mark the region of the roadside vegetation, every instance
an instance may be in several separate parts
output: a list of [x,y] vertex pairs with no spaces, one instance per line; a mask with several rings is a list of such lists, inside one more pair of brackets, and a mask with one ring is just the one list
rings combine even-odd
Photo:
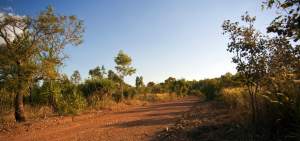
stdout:
[[[241,22],[227,20],[222,24],[223,33],[229,40],[227,51],[233,54],[232,61],[236,66],[237,73],[234,75],[227,74],[218,78],[207,81],[204,85],[208,86],[203,92],[207,100],[214,100],[214,104],[206,108],[217,111],[203,113],[203,106],[213,103],[205,103],[197,106],[189,112],[175,126],[161,134],[161,140],[228,140],[265,141],[269,140],[284,141],[296,141],[300,140],[300,59],[300,47],[299,43],[300,35],[300,0],[269,0],[262,3],[262,7],[266,10],[271,9],[276,9],[279,16],[275,18],[266,29],[268,33],[263,33],[255,29],[255,16],[251,16],[248,12],[241,16]],[[228,111],[224,113],[220,112],[224,110],[224,105]],[[207,114],[207,119],[202,116]],[[204,123],[202,125],[203,120],[208,120]]]
[[[76,69],[71,76],[59,72],[66,56],[63,51],[68,44],[78,45],[82,42],[83,22],[74,16],[60,16],[50,7],[43,11],[36,17],[21,17],[8,14],[0,18],[0,37],[4,42],[0,47],[0,123],[11,122],[23,122],[29,119],[54,115],[72,115],[87,111],[103,109],[111,109],[119,105],[143,105],[149,102],[166,101],[180,98],[191,95],[204,97],[205,101],[214,103],[229,114],[233,114],[226,121],[226,130],[220,130],[224,133],[217,135],[225,137],[225,132],[232,135],[227,140],[261,140],[294,141],[300,140],[300,46],[299,42],[300,36],[300,0],[268,0],[261,4],[266,9],[276,9],[279,14],[267,28],[267,33],[262,33],[255,28],[255,17],[246,12],[241,18],[241,22],[226,20],[222,25],[223,33],[229,40],[227,51],[232,54],[232,61],[236,66],[237,74],[227,73],[217,78],[190,81],[183,79],[177,79],[170,77],[161,83],[150,82],[145,84],[142,76],[136,77],[136,85],[132,86],[124,82],[124,78],[133,74],[138,70],[131,65],[133,61],[130,56],[121,50],[114,59],[116,64],[115,69],[108,70],[103,66],[97,66],[89,70],[89,78],[82,80],[80,73]],[[204,128],[198,128],[204,125],[196,124],[191,131],[196,134],[201,134],[196,129],[206,132]],[[201,139],[193,134],[191,138]],[[186,116],[190,119],[198,116]],[[216,127],[209,130],[220,129]],[[194,109],[201,109],[201,106]]]

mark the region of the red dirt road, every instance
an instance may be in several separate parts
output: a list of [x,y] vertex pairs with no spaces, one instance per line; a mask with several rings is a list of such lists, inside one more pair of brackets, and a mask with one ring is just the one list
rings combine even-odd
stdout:
[[64,117],[35,123],[35,122],[23,124],[17,129],[12,129],[12,132],[0,134],[0,141],[72,141],[139,141],[152,140],[155,136],[157,132],[164,130],[169,126],[175,123],[181,116],[181,114],[190,109],[200,99],[194,98],[187,98],[187,99],[169,102],[150,104],[146,106],[134,107],[128,109],[120,112],[97,113],[84,115],[73,117]]

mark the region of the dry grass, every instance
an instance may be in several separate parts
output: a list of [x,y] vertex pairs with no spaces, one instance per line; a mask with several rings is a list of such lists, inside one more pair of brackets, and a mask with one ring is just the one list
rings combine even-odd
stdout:
[[[95,111],[104,110],[117,111],[121,111],[131,106],[145,106],[152,102],[164,102],[177,99],[179,98],[174,94],[164,93],[160,93],[162,94],[149,94],[143,95],[141,94],[137,96],[132,99],[128,99],[118,103],[108,97],[101,100],[95,103],[95,105],[87,107],[83,112],[83,113],[87,113]],[[28,120],[34,120],[48,118],[46,117],[57,115],[57,114],[53,112],[50,106],[35,106],[25,105],[25,113]],[[3,125],[9,123],[9,124],[14,123],[15,123],[13,107],[0,107],[1,111],[0,112],[0,124]]]
[[140,95],[135,98],[136,99],[143,101],[152,102],[164,102],[172,100],[175,100],[179,98],[178,96],[177,98],[177,95],[173,93],[169,94],[171,93],[158,93],[156,94],[150,94]]
[[224,103],[230,107],[230,109],[243,108],[247,108],[249,104],[247,94],[246,94],[244,89],[239,87],[237,88],[226,88],[222,89],[220,95],[221,95],[219,99],[224,102]]

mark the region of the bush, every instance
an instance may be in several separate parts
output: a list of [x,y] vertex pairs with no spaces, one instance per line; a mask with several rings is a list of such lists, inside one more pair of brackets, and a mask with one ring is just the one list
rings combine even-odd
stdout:
[[86,104],[86,101],[82,93],[79,89],[78,86],[71,83],[67,81],[62,82],[58,81],[52,81],[50,82],[44,82],[43,86],[42,86],[40,95],[42,96],[47,95],[49,99],[49,102],[52,107],[54,111],[61,115],[68,114],[75,114],[81,111],[85,108]]
[[83,96],[82,92],[79,90],[77,86],[73,84],[69,84],[69,85],[64,86],[62,93],[62,96],[59,102],[59,111],[57,111],[61,114],[75,114],[81,112],[85,108],[87,104],[86,100]]
[[103,99],[105,97],[111,97],[115,92],[116,94],[116,86],[117,84],[111,80],[105,79],[94,79],[92,80],[87,80],[84,84],[80,86],[82,91],[83,91],[84,95],[87,99],[89,105],[92,105]]
[[196,89],[190,89],[188,93],[189,95],[198,96],[202,96],[203,95],[201,91]]
[[123,93],[125,98],[128,99],[133,99],[137,94],[137,90],[135,88],[129,87],[130,88],[126,88],[124,91],[124,93]]
[[208,80],[203,80],[201,90],[201,91],[205,96],[207,101],[208,100],[214,100],[218,95],[221,89],[220,85],[218,81],[213,79],[206,79]]
[[261,98],[263,101],[263,105],[259,107],[261,108],[259,115],[259,121],[261,128],[265,129],[270,137],[269,138],[279,139],[284,140],[300,140],[300,95],[299,97],[300,91],[300,85],[291,81],[278,81],[277,86],[278,90],[270,91],[273,89],[268,89],[268,91],[265,91]]

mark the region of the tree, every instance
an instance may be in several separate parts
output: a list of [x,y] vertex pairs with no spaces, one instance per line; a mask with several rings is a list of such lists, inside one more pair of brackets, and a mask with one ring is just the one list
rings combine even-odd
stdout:
[[220,85],[220,81],[219,83],[218,79],[207,79],[202,81],[201,82],[201,91],[205,96],[207,101],[208,100],[214,100],[218,95],[221,88]]
[[[290,44],[293,48],[293,52],[295,55],[297,60],[300,60],[300,46],[299,42],[300,36],[300,4],[299,0],[267,0],[263,5],[269,8],[276,7],[274,8],[278,9],[278,14],[279,14],[272,22],[268,27],[267,30],[270,33],[278,33],[276,34],[282,38],[286,38],[289,40]],[[298,61],[295,68],[296,68],[294,73],[298,76],[296,78],[300,80],[300,61]]]
[[123,81],[114,71],[110,70],[108,72],[108,76],[107,76],[109,80],[111,80],[118,83],[123,83]]
[[186,95],[188,91],[188,87],[187,82],[183,79],[182,79],[175,81],[173,84],[173,90],[177,95],[178,96],[182,96]]
[[255,124],[257,116],[257,96],[264,80],[267,72],[267,60],[268,62],[267,53],[268,53],[266,48],[268,42],[265,36],[260,33],[261,32],[256,31],[253,25],[256,17],[252,17],[247,13],[241,17],[242,21],[247,25],[241,25],[237,22],[232,22],[228,20],[223,23],[223,34],[229,35],[230,41],[226,50],[236,55],[231,59],[237,66],[236,68],[238,73],[240,73],[243,78],[244,83],[246,86],[250,97],[250,101],[252,114],[252,119]]
[[153,82],[151,81],[147,83],[146,90],[147,92],[152,93],[155,85],[157,85]]
[[[136,72],[136,68],[135,70],[134,68],[130,66],[132,62],[132,61],[131,57],[126,54],[121,50],[120,50],[118,54],[115,58],[116,67],[115,67],[122,81],[124,80],[124,77],[129,76],[135,73]],[[123,83],[120,83],[121,91],[121,95],[123,95]]]
[[269,8],[275,7],[281,11],[279,11],[279,15],[275,18],[267,29],[268,32],[272,32],[276,33],[280,36],[284,36],[288,37],[296,42],[297,41],[300,39],[300,12],[300,4],[299,0],[266,0],[268,1],[264,2],[264,6],[268,7]]
[[137,92],[141,94],[142,92],[144,95],[145,96],[146,95],[145,90],[145,85],[143,81],[143,77],[141,76],[137,76],[136,79],[135,83]]
[[78,20],[75,16],[60,16],[54,13],[53,7],[48,7],[47,10],[43,11],[36,17],[28,17],[30,16],[23,17],[7,14],[0,18],[0,39],[4,42],[0,46],[0,82],[6,84],[5,86],[11,87],[10,92],[15,95],[15,118],[17,122],[25,121],[23,97],[28,94],[28,89],[36,82],[43,79],[55,79],[58,75],[57,69],[62,64],[65,57],[63,50],[67,44],[79,45],[82,41],[83,26],[82,21]]
[[140,88],[145,86],[143,81],[143,77],[141,76],[137,76],[136,78],[136,82],[135,85],[136,83],[136,88]]
[[81,79],[81,78],[80,74],[78,70],[75,70],[71,76],[71,78],[70,78],[72,83],[75,84],[79,85],[78,84],[80,83]]
[[148,82],[147,85],[147,87],[152,87],[156,84],[155,83],[151,81],[152,82]]
[[105,69],[106,68],[102,65],[101,69],[98,65],[96,68],[89,70],[89,75],[90,75],[92,79],[103,79],[106,73]]
[[166,90],[170,93],[174,92],[174,85],[176,81],[176,78],[170,77],[164,81],[164,86]]

